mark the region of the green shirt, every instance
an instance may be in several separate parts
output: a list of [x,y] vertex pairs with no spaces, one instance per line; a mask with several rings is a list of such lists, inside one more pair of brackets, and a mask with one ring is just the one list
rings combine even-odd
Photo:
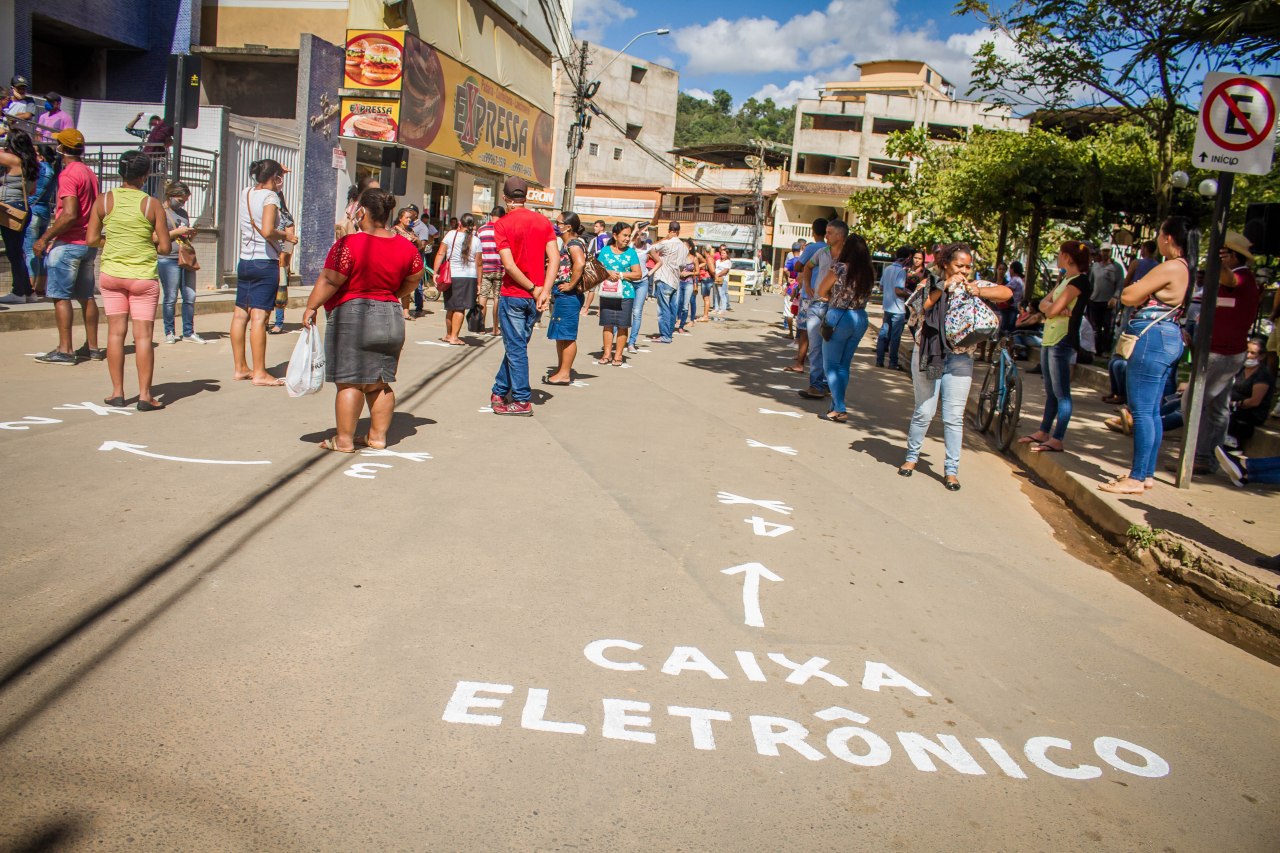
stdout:
[[152,239],[154,228],[142,211],[146,194],[135,188],[125,186],[110,191],[103,203],[113,205],[103,218],[103,232],[105,243],[101,256],[101,273],[118,278],[138,280],[157,280],[157,251]]

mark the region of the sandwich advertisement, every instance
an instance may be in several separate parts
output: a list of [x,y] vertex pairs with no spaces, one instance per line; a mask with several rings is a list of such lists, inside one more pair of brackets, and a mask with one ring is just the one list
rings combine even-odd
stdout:
[[[403,144],[509,175],[518,175],[536,184],[549,185],[553,142],[553,118],[510,91],[405,31],[348,31],[346,85],[351,88],[401,92],[400,102],[343,97],[341,135]],[[397,71],[386,68],[385,50],[378,48],[375,62],[371,64],[370,50],[375,44],[396,47]],[[379,83],[368,82],[370,70]]]
[[403,77],[404,31],[376,31],[348,30],[345,55],[344,88],[375,89],[386,91],[400,91]]

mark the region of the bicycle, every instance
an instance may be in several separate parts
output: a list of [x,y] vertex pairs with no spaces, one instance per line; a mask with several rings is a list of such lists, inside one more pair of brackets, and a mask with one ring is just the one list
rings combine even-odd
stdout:
[[1007,451],[1017,433],[1023,393],[1022,381],[1019,369],[1011,351],[1011,338],[1008,334],[1000,336],[995,345],[999,357],[992,365],[984,380],[978,401],[975,425],[980,432],[986,433],[995,419],[999,418],[995,433],[997,446],[1000,451]]

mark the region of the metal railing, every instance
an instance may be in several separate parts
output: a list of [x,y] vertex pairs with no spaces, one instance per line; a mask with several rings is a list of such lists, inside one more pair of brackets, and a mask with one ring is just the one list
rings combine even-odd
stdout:
[[657,219],[662,220],[691,221],[751,225],[755,224],[755,218],[753,214],[741,214],[689,211],[672,208],[661,208],[657,214]]

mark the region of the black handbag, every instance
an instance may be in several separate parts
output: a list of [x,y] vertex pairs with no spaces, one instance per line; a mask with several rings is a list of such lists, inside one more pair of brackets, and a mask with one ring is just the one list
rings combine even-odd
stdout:
[[474,304],[466,313],[466,325],[469,332],[476,334],[483,333],[485,329],[485,322],[484,309],[478,304]]

